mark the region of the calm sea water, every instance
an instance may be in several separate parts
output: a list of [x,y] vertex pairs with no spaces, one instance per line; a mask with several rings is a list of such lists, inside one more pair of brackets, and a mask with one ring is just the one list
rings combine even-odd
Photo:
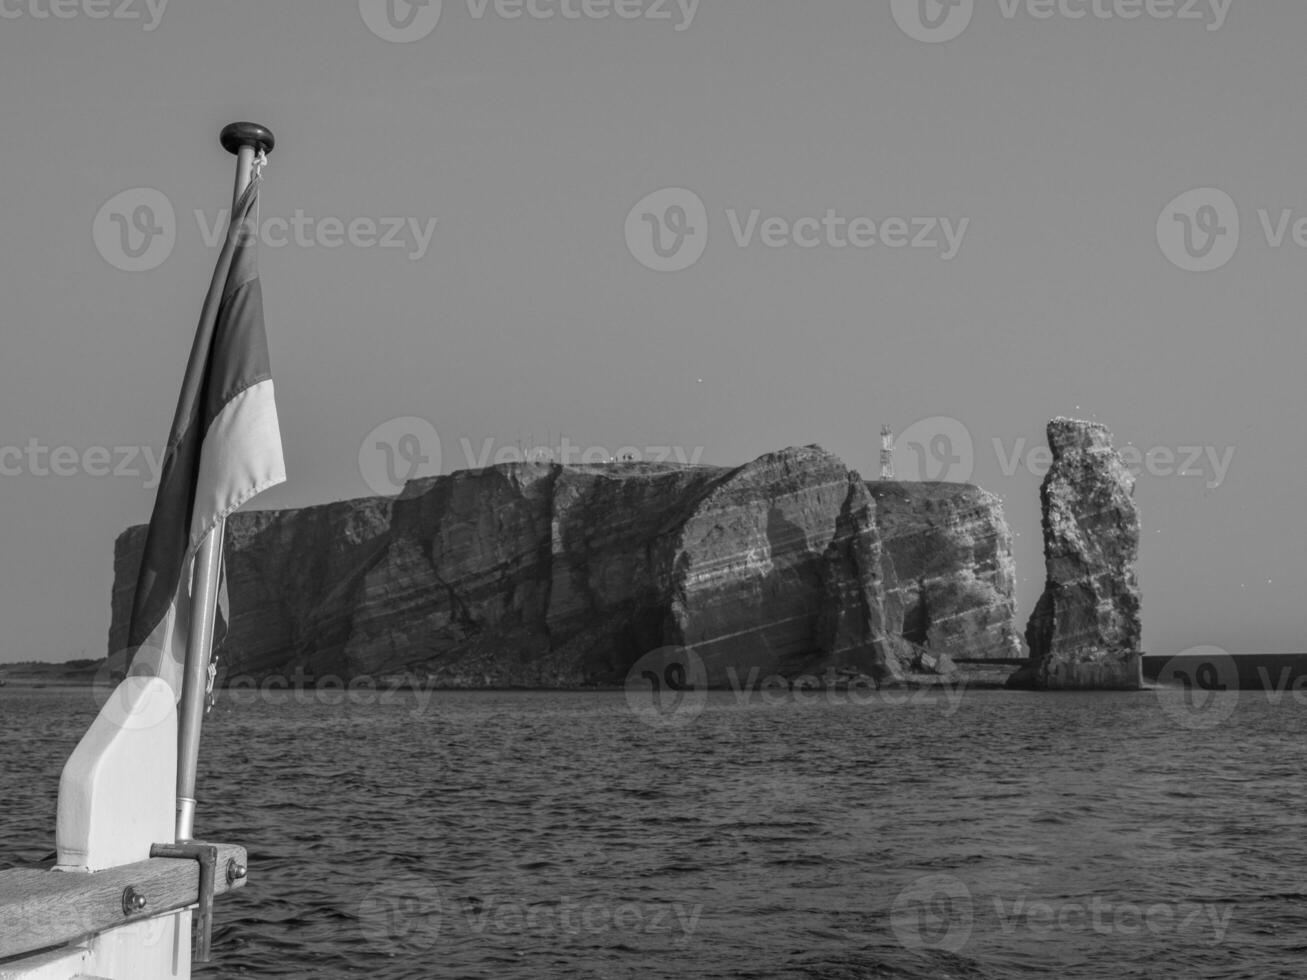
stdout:
[[[219,902],[211,977],[730,978],[994,977],[1285,978],[1307,974],[1307,707],[1292,697],[1243,696],[1229,717],[1192,720],[1153,694],[1044,696],[1002,692],[916,696],[903,703],[739,699],[725,691],[682,728],[654,729],[630,712],[622,693],[406,693],[381,704],[220,703],[206,725],[197,829],[204,838],[244,843],[250,850],[250,886]],[[95,712],[89,691],[0,690],[0,867],[41,860],[51,849],[58,769]]]

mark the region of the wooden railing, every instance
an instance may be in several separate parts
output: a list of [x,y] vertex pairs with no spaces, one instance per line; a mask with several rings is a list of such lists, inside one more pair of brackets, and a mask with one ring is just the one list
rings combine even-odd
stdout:
[[[94,873],[19,869],[0,871],[0,973],[4,973],[4,961],[69,944],[122,925],[142,921],[197,905],[201,898],[199,861],[159,857]],[[246,850],[239,846],[218,844],[213,894],[222,894],[245,885]]]

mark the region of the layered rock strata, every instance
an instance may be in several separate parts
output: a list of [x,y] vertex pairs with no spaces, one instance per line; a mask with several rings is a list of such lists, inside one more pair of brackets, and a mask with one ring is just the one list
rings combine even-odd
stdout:
[[1039,690],[1134,689],[1140,686],[1140,596],[1135,569],[1139,548],[1140,522],[1133,496],[1135,479],[1112,446],[1112,437],[1104,425],[1058,417],[1049,423],[1047,433],[1053,461],[1040,489],[1046,566],[1046,584],[1026,627],[1026,638],[1033,664],[1013,677],[1013,686],[1029,686]]
[[[620,684],[643,655],[668,646],[690,647],[703,659],[711,686],[724,687],[767,676],[869,676],[884,684],[916,671],[948,671],[950,656],[1011,657],[1015,638],[1010,540],[997,499],[971,486],[866,483],[833,454],[812,446],[784,450],[735,468],[638,463],[579,466],[509,464],[411,482],[397,499],[368,498],[294,510],[237,514],[227,522],[226,555],[232,622],[223,655],[226,676],[380,677],[407,673],[428,684],[450,687],[573,687]],[[125,530],[116,543],[112,651],[122,649],[145,528]]]

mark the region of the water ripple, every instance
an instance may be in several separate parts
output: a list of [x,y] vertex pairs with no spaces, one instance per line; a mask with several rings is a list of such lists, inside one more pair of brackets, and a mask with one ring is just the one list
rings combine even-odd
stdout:
[[[198,823],[201,836],[243,843],[250,851],[251,883],[217,906],[213,963],[196,976],[303,977],[743,978],[1300,977],[1307,857],[1300,817],[1306,803],[1304,716],[1295,702],[1241,704],[1233,719],[1215,731],[1184,730],[1148,695],[1035,696],[984,691],[952,705],[925,697],[897,706],[746,704],[715,694],[693,726],[649,729],[627,711],[621,694],[448,693],[371,706],[220,704],[206,725]],[[0,868],[37,863],[50,852],[59,768],[95,712],[87,692],[6,690],[0,693]]]

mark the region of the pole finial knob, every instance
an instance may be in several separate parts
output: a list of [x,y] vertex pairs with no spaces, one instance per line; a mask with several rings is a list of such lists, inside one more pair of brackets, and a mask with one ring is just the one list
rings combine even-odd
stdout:
[[261,150],[266,154],[270,154],[275,146],[275,137],[269,129],[261,125],[248,122],[235,122],[225,126],[220,135],[222,146],[230,153],[237,154],[243,146],[252,146],[257,151]]

